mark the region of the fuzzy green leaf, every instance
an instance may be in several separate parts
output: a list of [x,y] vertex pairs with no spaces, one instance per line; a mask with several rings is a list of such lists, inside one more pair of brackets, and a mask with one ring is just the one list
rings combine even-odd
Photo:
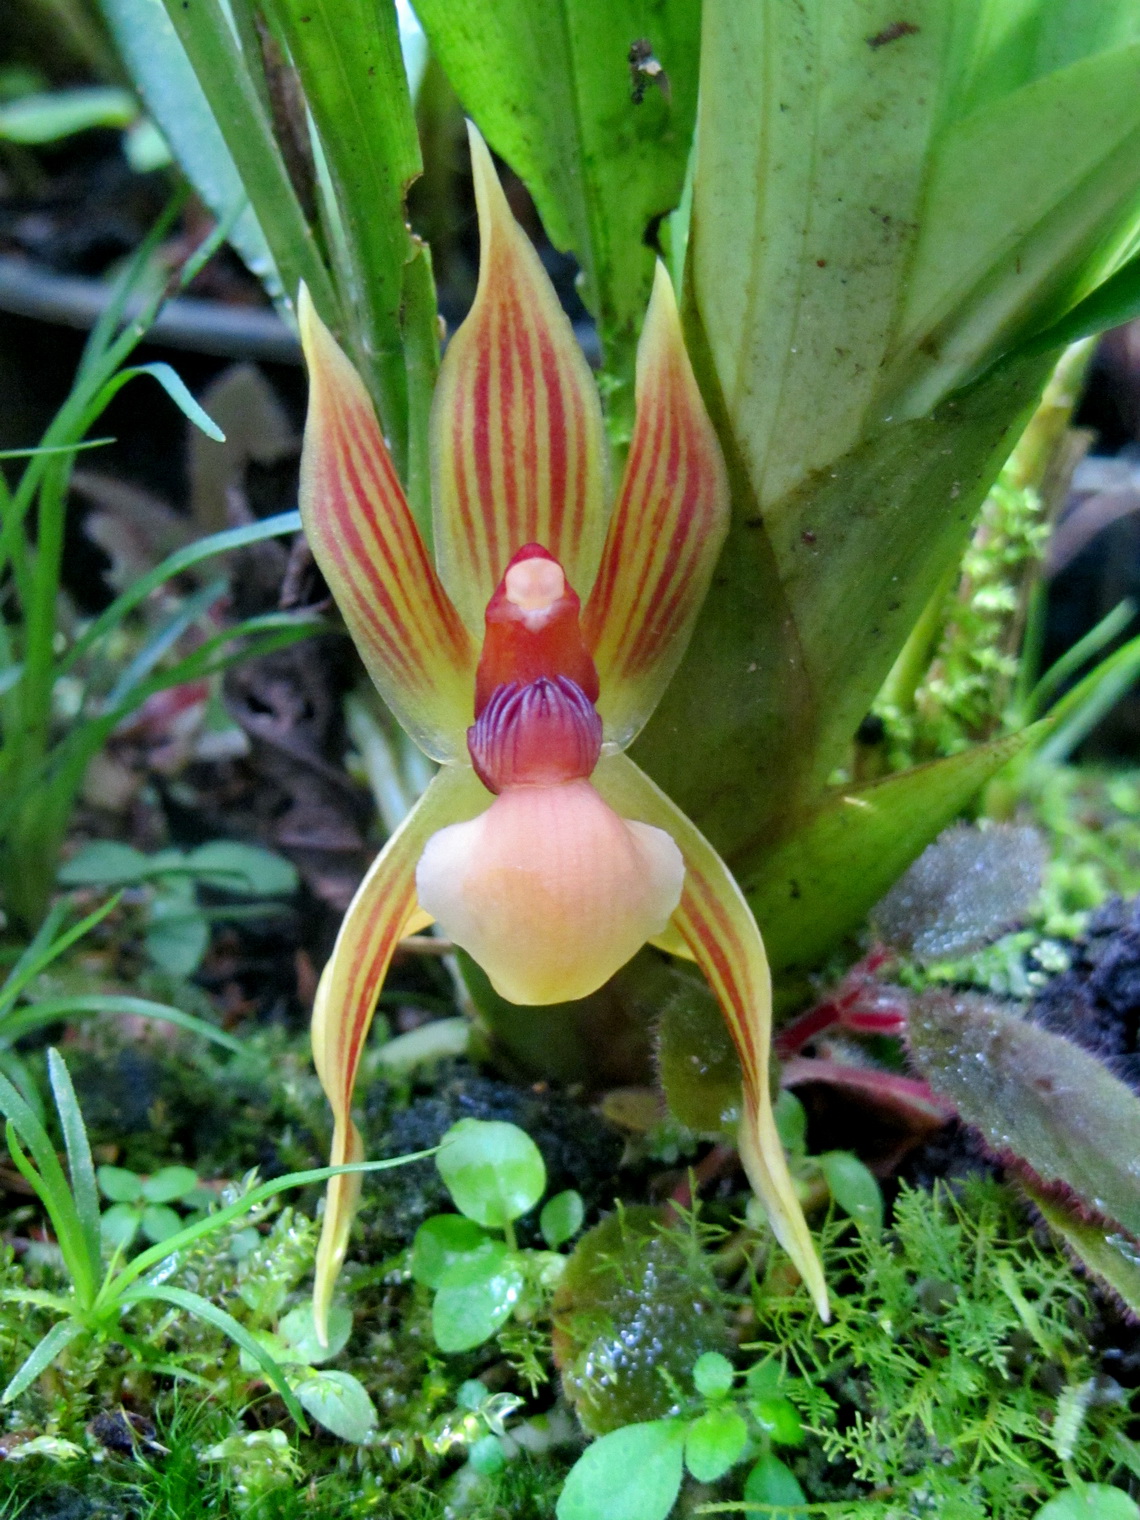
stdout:
[[710,1408],[689,1426],[686,1438],[685,1461],[691,1475],[700,1482],[714,1482],[724,1475],[739,1459],[747,1443],[748,1433],[747,1425],[742,1415],[734,1407]]

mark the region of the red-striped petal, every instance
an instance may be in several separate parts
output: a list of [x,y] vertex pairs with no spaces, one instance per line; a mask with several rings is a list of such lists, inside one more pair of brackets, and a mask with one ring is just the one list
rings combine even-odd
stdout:
[[318,316],[303,286],[298,305],[299,326],[309,371],[310,392],[301,471],[300,504],[306,535],[373,681],[403,727],[427,753],[438,760],[465,760],[465,732],[471,718],[477,646],[446,594],[406,502],[362,381]]
[[473,126],[469,129],[481,241],[479,284],[472,310],[449,344],[439,375],[431,419],[435,546],[441,577],[471,631],[481,634],[484,609],[513,555],[525,544],[538,543],[561,563],[571,587],[584,598],[594,580],[605,534],[607,501],[605,440],[599,402],[591,374],[537,254],[510,212],[485,144]]
[[740,1154],[752,1186],[765,1206],[772,1229],[804,1279],[823,1319],[828,1317],[828,1299],[822,1269],[793,1186],[773,1116],[769,1079],[769,1053],[771,1038],[771,984],[767,960],[758,927],[739,888],[725,864],[686,816],[624,755],[602,759],[591,780],[598,791],[622,817],[651,824],[668,832],[681,850],[686,869],[682,899],[672,919],[717,996],[741,1063],[745,1104],[739,1135]]
[[[331,1166],[362,1159],[361,1139],[351,1118],[353,1090],[364,1044],[391,956],[398,940],[413,925],[419,928],[426,920],[417,907],[415,869],[428,839],[442,828],[476,817],[492,800],[469,767],[444,766],[373,864],[346,913],[332,954],[321,977],[312,1018],[312,1049],[317,1072],[335,1116]],[[322,1339],[334,1283],[343,1261],[360,1182],[359,1174],[346,1174],[330,1180],[315,1270],[313,1315]]]
[[601,694],[598,702],[608,741],[624,748],[647,721],[684,653],[729,526],[729,494],[721,450],[701,398],[686,351],[672,286],[660,261],[638,351],[635,426],[619,500],[611,521],[599,572],[583,616],[583,631],[598,668]]

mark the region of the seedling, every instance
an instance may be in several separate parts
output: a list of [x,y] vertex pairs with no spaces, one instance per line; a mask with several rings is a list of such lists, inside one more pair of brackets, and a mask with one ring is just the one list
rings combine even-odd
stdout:
[[211,1190],[201,1186],[197,1173],[185,1166],[168,1166],[149,1176],[141,1176],[130,1170],[103,1164],[96,1172],[100,1193],[112,1203],[102,1214],[99,1225],[102,1237],[111,1247],[126,1252],[140,1231],[153,1245],[169,1239],[181,1229],[185,1220],[172,1206],[177,1201],[192,1212],[205,1212],[216,1198]]
[[557,1251],[580,1230],[585,1210],[579,1193],[569,1189],[549,1199],[540,1214],[540,1228],[548,1250],[519,1249],[513,1224],[537,1204],[546,1188],[546,1167],[536,1145],[520,1128],[506,1122],[465,1119],[452,1126],[442,1140],[435,1163],[460,1213],[431,1216],[418,1228],[409,1263],[414,1280],[433,1291],[432,1328],[437,1345],[446,1352],[466,1351],[489,1340],[511,1317],[528,1322],[543,1312],[561,1276],[566,1258]]

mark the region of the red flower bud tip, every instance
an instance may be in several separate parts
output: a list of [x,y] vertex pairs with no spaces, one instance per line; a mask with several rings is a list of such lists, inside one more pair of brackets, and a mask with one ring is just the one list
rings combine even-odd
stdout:
[[523,687],[515,683],[497,688],[468,734],[468,747],[474,769],[486,788],[496,794],[513,785],[547,785],[589,777],[597,764],[602,742],[602,722],[593,704],[572,680],[561,675],[552,679],[543,677]]
[[592,704],[599,695],[598,673],[581,635],[579,623],[580,602],[557,560],[540,545],[531,543],[518,550],[486,607],[484,642],[476,677],[475,714],[478,719],[498,688],[513,684],[524,688],[542,677],[552,680],[562,675],[574,683]]

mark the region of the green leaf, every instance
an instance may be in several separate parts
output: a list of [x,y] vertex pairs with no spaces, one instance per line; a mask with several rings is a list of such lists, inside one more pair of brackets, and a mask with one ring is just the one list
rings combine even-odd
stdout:
[[1121,1299],[1131,1313],[1140,1319],[1140,1267],[1134,1242],[1127,1236],[1106,1232],[1103,1226],[1082,1217],[1078,1208],[1021,1177],[1019,1183],[1047,1222],[1086,1269]]
[[588,1448],[571,1469],[556,1506],[557,1520],[665,1520],[676,1500],[682,1482],[686,1428],[684,1422],[673,1418],[625,1426],[598,1439]]
[[766,854],[763,870],[747,880],[746,891],[761,928],[773,967],[812,966],[845,934],[855,929],[903,871],[999,770],[1031,743],[1037,735],[1032,729],[858,788],[846,788],[832,797],[786,842]]
[[109,1165],[100,1165],[96,1174],[100,1190],[107,1199],[113,1202],[130,1204],[140,1201],[143,1197],[143,1187],[142,1178],[132,1171]]
[[459,1214],[430,1216],[417,1230],[413,1243],[411,1259],[411,1272],[414,1280],[430,1288],[438,1288],[449,1267],[480,1249],[488,1238],[480,1227],[471,1220]]
[[522,1293],[524,1279],[516,1258],[503,1242],[485,1238],[479,1249],[464,1256],[450,1266],[443,1275],[432,1306],[432,1333],[441,1350],[451,1353],[467,1350],[483,1343],[506,1321]]
[[798,1412],[786,1397],[754,1399],[749,1406],[759,1426],[766,1432],[772,1442],[777,1445],[800,1446],[804,1444],[804,1431]]
[[157,1244],[170,1239],[182,1229],[183,1221],[175,1210],[164,1204],[149,1204],[143,1212],[141,1222],[142,1231],[148,1240]]
[[[220,223],[230,222],[228,240],[275,301],[285,292],[281,277],[224,138],[183,47],[159,0],[101,0],[101,7],[122,56],[148,108],[201,199]],[[233,209],[242,208],[234,218]]]
[[[402,328],[406,267],[417,251],[407,224],[404,201],[407,187],[421,172],[420,151],[401,51],[394,0],[275,0],[270,8],[286,35],[323,148],[345,250],[342,288],[352,291],[357,305],[352,330],[354,355],[370,380],[398,473],[407,480],[409,403]],[[415,319],[426,326],[435,345],[435,308],[416,310]]]
[[1135,1165],[1136,1136],[1140,1133],[1140,1099],[1092,1055],[1075,1044],[1022,1018],[1017,1010],[969,993],[930,991],[917,1000],[909,1022],[911,1059],[936,1092],[953,1101],[965,1121],[977,1127],[994,1150],[1011,1151],[1024,1159],[1045,1182],[1060,1181],[1135,1236],[1140,1236],[1140,1188]]
[[542,1156],[534,1142],[519,1127],[506,1122],[462,1119],[448,1130],[441,1142],[435,1163],[457,1207],[465,1216],[488,1228],[501,1228],[533,1207],[545,1191],[546,1173]]
[[135,884],[145,879],[148,871],[149,861],[147,856],[133,847],[116,841],[97,841],[85,845],[61,866],[58,876],[60,883],[67,886],[91,885],[116,886]]
[[142,1220],[142,1214],[139,1208],[127,1202],[116,1202],[102,1214],[100,1224],[102,1238],[113,1249],[120,1248],[125,1251],[136,1237]]
[[173,1165],[161,1169],[141,1181],[141,1195],[150,1203],[161,1204],[181,1199],[198,1187],[199,1179],[195,1171],[187,1166]]
[[294,1392],[307,1412],[322,1425],[343,1440],[358,1444],[366,1441],[376,1428],[377,1412],[365,1388],[356,1378],[347,1372],[330,1370],[320,1372],[296,1385]]
[[[36,1113],[9,1080],[0,1072],[0,1112],[6,1116],[6,1139],[12,1159],[40,1198],[48,1212],[79,1302],[86,1307],[95,1294],[97,1283],[90,1252],[72,1192],[48,1135]],[[17,1137],[30,1149],[35,1162],[34,1167],[19,1148]]]
[[65,1141],[72,1194],[92,1277],[98,1277],[100,1259],[100,1220],[98,1190],[89,1140],[69,1072],[58,1050],[49,1047],[47,1058],[50,1082]]
[[74,1018],[106,1013],[113,1013],[149,1019],[174,1025],[235,1053],[244,1053],[245,1048],[238,1039],[204,1020],[170,1005],[124,995],[99,994],[47,1000],[5,1017],[5,1032],[10,1038],[57,1021],[62,1017]]
[[1121,1489],[1099,1484],[1085,1484],[1078,1488],[1066,1489],[1047,1502],[1037,1513],[1035,1520],[1136,1520],[1140,1515],[1140,1507]]
[[225,436],[192,395],[173,367],[163,361],[121,368],[107,383],[94,404],[102,409],[124,385],[134,378],[147,375],[155,379],[185,417],[209,437],[218,442],[225,442]]
[[[744,1498],[747,1503],[775,1505],[805,1505],[807,1501],[799,1482],[789,1468],[772,1453],[766,1453],[753,1467],[745,1481]],[[777,1510],[770,1513],[770,1520],[793,1520],[793,1516],[787,1511]]]
[[720,1400],[726,1398],[733,1388],[735,1373],[731,1362],[719,1352],[705,1352],[696,1361],[693,1368],[693,1381],[698,1393],[709,1400]]
[[838,1206],[861,1227],[876,1236],[882,1233],[884,1208],[881,1190],[873,1173],[852,1152],[832,1151],[819,1156],[818,1160],[831,1194]]
[[[246,1328],[225,1311],[201,1296],[181,1288],[157,1284],[149,1281],[128,1289],[119,1296],[119,1302],[124,1308],[151,1300],[166,1302],[219,1329],[239,1347],[251,1356],[283,1400],[293,1418],[304,1431],[308,1428],[301,1409],[280,1367]],[[141,1258],[135,1258],[135,1267]]]
[[111,86],[93,86],[28,95],[0,106],[0,139],[23,144],[42,144],[54,142],[93,127],[122,128],[129,126],[139,113],[137,103],[129,91]]
[[155,900],[144,936],[145,948],[150,959],[165,971],[176,977],[188,977],[197,969],[209,945],[210,929],[208,921],[197,911],[187,911],[182,901],[159,896]]
[[278,1332],[299,1360],[314,1365],[333,1358],[345,1347],[351,1333],[353,1320],[351,1311],[344,1304],[334,1303],[328,1311],[328,1342],[323,1346],[317,1337],[311,1301],[307,1301],[283,1316],[278,1326]]
[[86,1328],[81,1321],[74,1319],[64,1319],[53,1326],[30,1354],[9,1382],[0,1400],[0,1404],[9,1404],[27,1388],[36,1377],[49,1366],[64,1347],[84,1332]]
[[789,1154],[797,1157],[806,1155],[807,1117],[803,1104],[789,1089],[782,1089],[774,1106],[774,1116],[781,1143]]
[[[650,242],[656,220],[680,201],[695,116],[700,35],[700,5],[694,0],[659,0],[650,7],[638,0],[615,0],[601,7],[589,0],[497,0],[493,7],[476,0],[421,0],[416,9],[433,49],[464,105],[490,143],[524,181],[534,197],[547,232],[557,247],[573,252],[584,272],[586,299],[596,317],[609,369],[631,378],[633,347],[648,300],[653,264]],[[628,56],[632,45],[645,39],[669,78],[667,87],[648,81],[640,104],[634,103]]]
[[575,1189],[566,1189],[549,1199],[540,1213],[539,1224],[544,1241],[551,1250],[556,1250],[578,1233],[584,1221],[585,1205],[581,1196]]
[[201,882],[238,894],[249,896],[285,896],[296,891],[299,879],[295,866],[281,856],[263,848],[235,841],[218,840],[207,843],[190,852],[186,860],[187,867]]
[[685,1462],[692,1476],[701,1482],[714,1482],[724,1475],[740,1458],[748,1441],[748,1428],[743,1416],[733,1407],[709,1408],[688,1427],[685,1448]]

